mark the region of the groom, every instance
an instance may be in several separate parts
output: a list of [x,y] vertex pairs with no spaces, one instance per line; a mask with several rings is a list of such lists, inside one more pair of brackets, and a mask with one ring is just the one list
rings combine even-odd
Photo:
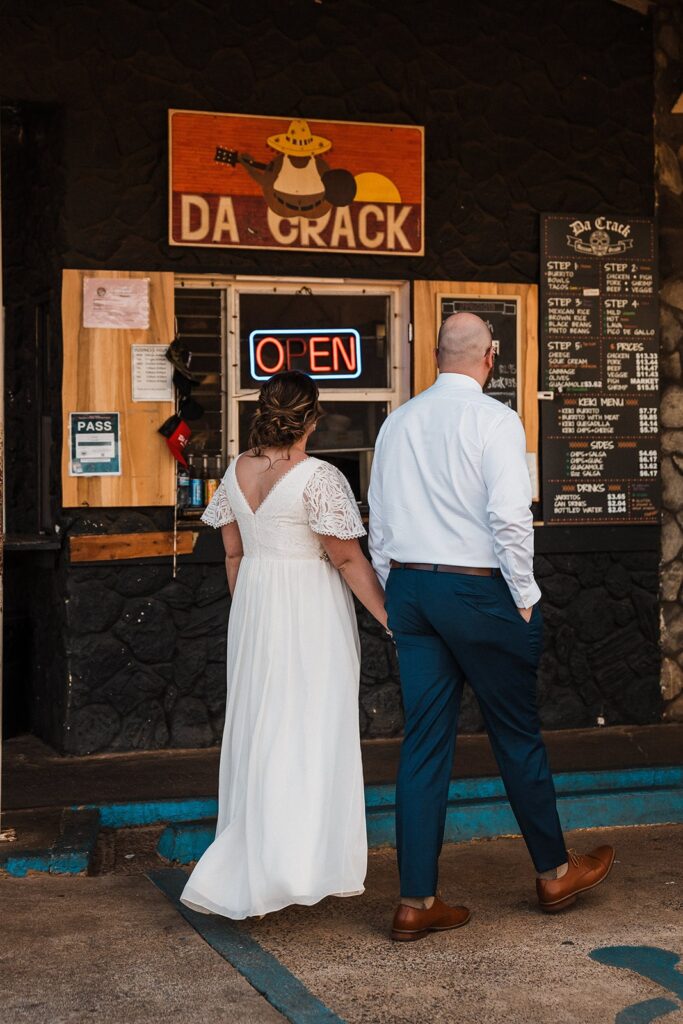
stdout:
[[370,549],[375,569],[386,588],[386,607],[398,652],[405,717],[405,727],[397,786],[397,847],[402,898],[394,918],[392,937],[405,942],[468,923],[468,909],[448,906],[436,898],[438,861],[442,843],[460,701],[465,678],[474,689],[510,803],[536,869],[538,900],[543,911],[559,911],[605,878],[613,864],[614,849],[604,845],[583,856],[566,850],[536,706],[536,674],[542,639],[540,592],[533,575],[533,527],[524,430],[517,413],[483,393],[493,373],[495,354],[488,326],[476,315],[461,312],[446,319],[439,332],[437,356],[440,373],[436,384],[395,411],[384,423],[377,441],[370,485]]

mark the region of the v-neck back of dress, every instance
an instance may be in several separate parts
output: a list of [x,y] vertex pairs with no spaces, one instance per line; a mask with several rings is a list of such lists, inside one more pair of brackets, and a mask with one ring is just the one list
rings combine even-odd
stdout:
[[324,464],[316,458],[309,457],[290,469],[278,479],[255,510],[250,505],[237,479],[236,471],[237,459],[232,463],[224,481],[229,501],[240,530],[245,558],[286,559],[320,558],[321,550],[319,539],[310,529],[309,520],[304,503],[304,490],[316,470]]
[[274,492],[283,481],[300,467],[310,460],[310,456],[296,463],[278,477],[255,509],[249,501],[237,475],[237,463],[246,456],[240,454],[234,463],[234,469],[235,483],[249,509],[254,516],[258,514]]

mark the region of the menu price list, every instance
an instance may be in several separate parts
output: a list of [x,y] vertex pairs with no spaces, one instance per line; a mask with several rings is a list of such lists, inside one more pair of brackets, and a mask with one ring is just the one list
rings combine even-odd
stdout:
[[654,221],[649,218],[603,217],[546,214],[542,222],[541,363],[544,390],[554,397],[542,403],[543,445],[543,512],[546,523],[656,522],[659,507],[658,450],[659,369],[658,360],[656,254]]

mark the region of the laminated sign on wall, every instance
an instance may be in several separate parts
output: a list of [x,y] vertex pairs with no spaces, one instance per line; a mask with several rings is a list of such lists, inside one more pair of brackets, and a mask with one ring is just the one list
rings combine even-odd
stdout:
[[85,277],[83,283],[83,327],[90,328],[149,329],[149,278],[107,278],[99,277]]
[[412,126],[276,118],[173,110],[169,111],[169,243],[179,245],[355,252],[418,256],[424,252],[424,128]]
[[71,476],[117,476],[121,475],[119,412],[111,413],[71,413],[70,418],[70,459],[69,472]]

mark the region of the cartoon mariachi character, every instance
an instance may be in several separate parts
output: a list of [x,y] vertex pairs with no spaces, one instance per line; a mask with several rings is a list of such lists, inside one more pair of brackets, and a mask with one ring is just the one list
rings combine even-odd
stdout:
[[218,146],[214,160],[234,166],[240,164],[262,188],[265,200],[272,211],[282,218],[302,217],[308,219],[319,219],[334,206],[348,206],[356,196],[356,180],[351,173],[343,169],[331,169],[321,155],[332,149],[332,142],[324,137],[313,135],[306,120],[292,120],[286,133],[269,136],[266,144],[278,154],[269,164],[257,162],[248,154]]

